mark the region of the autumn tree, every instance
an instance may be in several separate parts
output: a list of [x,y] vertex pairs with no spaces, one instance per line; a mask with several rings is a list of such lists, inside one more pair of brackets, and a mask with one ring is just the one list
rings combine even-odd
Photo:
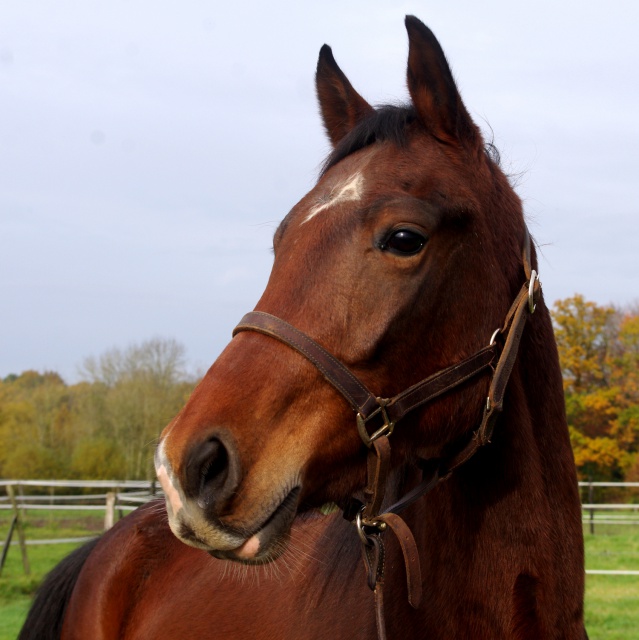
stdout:
[[552,313],[564,382],[567,417],[577,465],[582,475],[600,479],[620,479],[636,463],[639,446],[639,382],[637,370],[639,363],[639,315],[633,310],[622,311],[611,306],[601,306],[585,300],[580,294],[570,298],[556,302]]
[[36,477],[62,477],[69,458],[70,443],[73,438],[71,431],[70,399],[67,386],[57,373],[47,372],[41,374],[34,371],[27,371],[19,375],[10,376],[0,382],[0,442],[4,443],[0,450],[0,473],[5,477],[23,478]]
[[131,479],[154,478],[152,461],[155,442],[163,428],[181,408],[193,388],[195,380],[185,372],[184,347],[173,340],[154,339],[125,349],[112,349],[97,358],[87,358],[82,369],[83,382],[68,387],[57,373],[28,371],[18,375],[11,375],[0,381],[0,473],[4,478],[44,478]]
[[586,300],[579,294],[571,298],[557,301],[554,306],[553,315],[555,333],[563,374],[565,391],[574,394],[588,393],[606,386],[609,380],[608,359],[615,332],[614,319],[616,312],[615,308],[610,306],[602,307]]

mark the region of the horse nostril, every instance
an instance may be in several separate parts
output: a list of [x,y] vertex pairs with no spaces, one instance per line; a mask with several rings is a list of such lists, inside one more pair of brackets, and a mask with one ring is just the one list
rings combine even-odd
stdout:
[[187,462],[185,492],[188,497],[195,499],[201,508],[216,511],[233,493],[237,485],[238,479],[236,455],[220,438],[214,436],[193,448]]
[[199,487],[200,495],[211,494],[217,493],[224,485],[228,476],[228,455],[224,446],[219,440],[216,439],[205,444],[205,454],[208,459],[203,465],[200,471],[200,482]]

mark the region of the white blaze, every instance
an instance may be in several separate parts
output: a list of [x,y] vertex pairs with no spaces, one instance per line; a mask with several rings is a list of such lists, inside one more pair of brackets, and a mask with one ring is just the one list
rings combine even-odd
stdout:
[[170,504],[174,514],[176,514],[183,506],[182,500],[169,475],[164,465],[161,465],[157,471],[157,475],[163,490]]
[[170,473],[167,468],[168,464],[164,451],[164,439],[155,453],[155,462],[156,472],[162,488],[175,515],[183,506],[182,500],[179,492],[174,484]]
[[358,201],[362,196],[364,179],[361,172],[357,172],[345,181],[335,186],[327,197],[320,203],[311,208],[310,212],[303,221],[302,224],[306,223],[318,214],[330,207],[337,204],[348,201]]

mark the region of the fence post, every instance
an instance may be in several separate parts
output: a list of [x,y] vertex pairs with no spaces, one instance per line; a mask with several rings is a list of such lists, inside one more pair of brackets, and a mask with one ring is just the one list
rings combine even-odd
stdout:
[[18,484],[18,493],[20,500],[20,505],[21,521],[23,525],[27,525],[27,518],[26,503],[23,498],[24,498],[24,490],[22,484]]
[[2,555],[0,561],[0,576],[1,576],[11,542],[12,537],[15,527],[17,520],[17,516],[13,515],[8,533],[5,542],[2,552]]
[[15,523],[15,527],[17,528],[19,544],[21,551],[23,568],[26,575],[30,575],[30,566],[27,554],[25,535],[19,509],[16,501],[14,487],[11,485],[7,485],[7,491],[13,508]]
[[[55,488],[54,486],[50,486],[49,489],[49,496],[50,494],[49,505],[52,507],[54,506],[54,502]],[[50,509],[49,512],[49,518],[48,518],[50,528],[53,524],[54,518],[54,513],[52,508],[51,511]]]
[[105,531],[106,531],[113,527],[115,520],[115,512],[116,492],[107,492],[106,497],[106,507],[105,512],[104,527]]
[[[594,490],[592,482],[592,477],[589,477],[588,492],[588,500],[589,504],[594,505]],[[593,536],[595,532],[594,521],[594,515],[595,511],[592,507],[590,510],[590,532]]]

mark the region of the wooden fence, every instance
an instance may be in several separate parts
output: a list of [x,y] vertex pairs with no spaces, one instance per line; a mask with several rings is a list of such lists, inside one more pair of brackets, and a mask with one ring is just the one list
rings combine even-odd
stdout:
[[[5,496],[0,490],[0,510],[11,510],[11,515],[0,562],[0,574],[11,544],[20,546],[25,573],[30,573],[27,550],[28,545],[81,542],[91,539],[91,536],[68,538],[42,539],[26,539],[23,525],[29,511],[43,510],[51,513],[57,510],[104,512],[104,530],[110,529],[118,518],[135,509],[141,504],[163,494],[155,481],[115,481],[53,480],[0,480],[0,489],[4,489]],[[619,525],[634,525],[639,527],[639,482],[580,482],[584,525],[591,534],[595,534],[602,526]],[[612,492],[617,499],[622,489],[630,499],[638,502],[601,502],[596,499]],[[588,570],[588,574],[639,575],[639,571],[610,571]],[[12,542],[13,534],[17,533],[17,541]],[[74,494],[68,491],[61,494],[61,490],[75,490]],[[105,490],[99,493],[85,493],[98,490]]]
[[[0,575],[11,545],[18,545],[21,551],[23,567],[26,574],[30,573],[27,546],[34,545],[70,543],[79,543],[90,540],[93,536],[71,537],[59,537],[51,539],[27,539],[24,526],[28,512],[46,511],[50,514],[56,512],[104,512],[104,531],[112,527],[118,518],[133,510],[162,493],[155,481],[93,481],[71,480],[0,480],[0,488],[4,488],[6,495],[0,495],[0,510],[10,510],[9,525],[4,542],[0,562]],[[17,540],[13,541],[13,535],[17,533]],[[105,492],[95,493],[97,489]],[[68,491],[75,490],[74,494]]]

